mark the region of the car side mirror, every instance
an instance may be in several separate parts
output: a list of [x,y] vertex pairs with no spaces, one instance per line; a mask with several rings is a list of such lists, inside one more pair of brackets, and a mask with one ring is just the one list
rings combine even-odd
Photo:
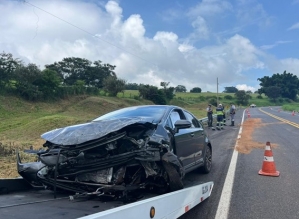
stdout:
[[180,129],[190,128],[192,124],[191,123],[190,121],[186,120],[177,120],[174,125],[175,127],[175,132],[176,134],[179,130]]

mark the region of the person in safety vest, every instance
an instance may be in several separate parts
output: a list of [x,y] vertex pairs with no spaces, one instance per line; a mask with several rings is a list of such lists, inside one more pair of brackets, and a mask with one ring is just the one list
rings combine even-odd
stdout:
[[216,128],[219,129],[217,130],[223,129],[223,118],[224,110],[222,104],[219,104],[217,108],[216,107],[217,122]]

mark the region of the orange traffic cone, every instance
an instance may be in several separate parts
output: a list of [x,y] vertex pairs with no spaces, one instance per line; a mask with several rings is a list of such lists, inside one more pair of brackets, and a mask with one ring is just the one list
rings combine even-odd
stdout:
[[267,142],[266,145],[264,154],[264,158],[262,168],[258,173],[261,175],[270,176],[279,176],[280,174],[280,172],[276,170],[275,164],[272,151],[271,148],[270,142]]

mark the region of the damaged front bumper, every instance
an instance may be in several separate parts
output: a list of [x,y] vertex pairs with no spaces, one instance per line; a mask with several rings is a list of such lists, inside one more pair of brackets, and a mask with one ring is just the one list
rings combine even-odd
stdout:
[[[140,189],[155,189],[167,191],[173,187],[171,183],[175,182],[179,185],[184,175],[184,169],[177,156],[170,151],[167,135],[155,134],[156,125],[146,122],[139,123],[142,119],[137,117],[134,121],[125,120],[125,123],[110,122],[113,132],[108,133],[106,126],[103,132],[93,132],[96,134],[85,136],[85,142],[77,137],[82,133],[86,133],[90,132],[95,128],[104,128],[103,124],[93,123],[81,125],[79,131],[74,127],[55,130],[45,134],[47,142],[44,145],[48,150],[37,152],[38,162],[26,163],[21,162],[19,155],[17,155],[18,173],[34,187],[42,187],[52,190],[60,189],[82,194],[97,191],[112,195],[114,192],[116,197],[121,197],[129,191]],[[77,135],[76,139],[69,139],[69,137]],[[180,189],[176,185],[175,189]]]

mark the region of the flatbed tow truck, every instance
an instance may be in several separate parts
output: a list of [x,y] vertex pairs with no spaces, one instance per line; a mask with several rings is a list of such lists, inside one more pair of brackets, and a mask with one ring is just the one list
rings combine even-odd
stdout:
[[71,218],[94,219],[102,218],[111,219],[109,218],[118,219],[116,218],[145,219],[166,219],[177,218],[184,214],[191,209],[209,197],[211,194],[214,183],[210,182],[195,185],[173,192],[161,195],[147,194],[143,194],[143,197],[134,202],[126,204],[121,201],[111,201],[99,200],[98,194],[89,194],[83,197],[81,196],[57,192],[54,197],[53,191],[41,189],[33,189],[26,181],[20,178],[14,179],[0,179],[0,218],[12,219],[35,219],[39,218],[46,219],[66,219]]

